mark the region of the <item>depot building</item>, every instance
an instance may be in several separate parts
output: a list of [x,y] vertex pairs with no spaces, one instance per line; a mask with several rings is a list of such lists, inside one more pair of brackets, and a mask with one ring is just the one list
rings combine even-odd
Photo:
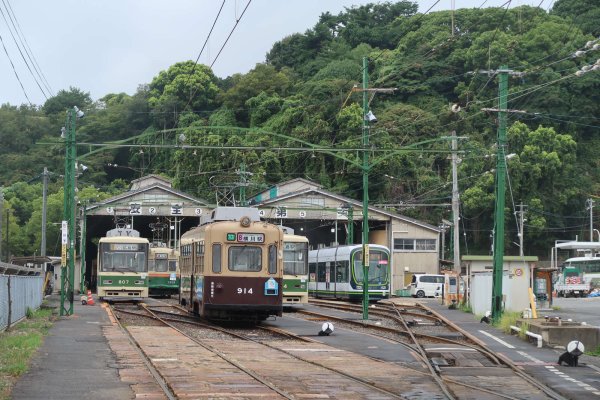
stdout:
[[[140,232],[140,236],[161,241],[174,248],[178,246],[179,237],[188,230],[198,225],[202,216],[211,212],[217,205],[174,189],[168,179],[155,175],[148,175],[132,182],[128,191],[95,204],[88,205],[80,217],[82,232],[86,233],[84,238],[85,252],[82,257],[86,264],[84,279],[90,287],[95,288],[95,269],[98,239],[117,224],[128,225]],[[321,185],[309,180],[300,178],[283,182],[257,194],[249,200],[249,206],[258,208],[262,219],[293,229],[294,233],[308,237],[311,249],[347,244],[362,244],[363,207],[362,202],[325,190]],[[393,293],[405,287],[415,273],[439,273],[439,247],[440,229],[427,223],[375,207],[368,207],[369,243],[384,245],[390,249],[391,259],[391,288]],[[79,287],[81,274],[77,272],[75,287]],[[77,265],[83,260],[77,259]],[[82,270],[78,265],[76,271]]]

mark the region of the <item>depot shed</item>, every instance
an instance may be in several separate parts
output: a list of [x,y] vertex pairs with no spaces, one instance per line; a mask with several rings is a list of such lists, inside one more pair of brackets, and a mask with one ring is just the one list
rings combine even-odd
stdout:
[[[503,277],[502,284],[503,306],[505,311],[521,312],[530,307],[529,290],[532,285],[533,273],[538,261],[538,256],[503,256]],[[474,314],[483,314],[491,309],[492,302],[493,272],[493,256],[466,255],[461,257],[463,269],[466,273],[470,290],[470,303]]]

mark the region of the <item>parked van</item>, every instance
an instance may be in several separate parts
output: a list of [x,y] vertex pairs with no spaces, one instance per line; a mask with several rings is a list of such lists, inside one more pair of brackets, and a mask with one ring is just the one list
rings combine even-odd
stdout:
[[410,286],[410,295],[414,297],[420,297],[418,298],[440,296],[441,288],[445,281],[445,275],[425,274],[414,274]]

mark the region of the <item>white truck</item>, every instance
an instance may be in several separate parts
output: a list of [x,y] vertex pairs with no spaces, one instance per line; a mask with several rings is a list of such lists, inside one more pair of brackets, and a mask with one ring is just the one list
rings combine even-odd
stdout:
[[585,281],[583,277],[579,276],[564,276],[567,274],[560,274],[558,282],[554,284],[554,289],[559,297],[585,297],[591,290],[591,283]]

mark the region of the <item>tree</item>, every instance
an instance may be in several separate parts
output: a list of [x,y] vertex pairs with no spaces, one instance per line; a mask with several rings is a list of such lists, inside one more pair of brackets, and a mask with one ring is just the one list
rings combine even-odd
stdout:
[[148,102],[154,114],[155,120],[160,128],[166,125],[170,128],[174,126],[177,120],[177,114],[186,111],[208,112],[214,110],[217,106],[216,98],[219,91],[217,81],[210,67],[189,61],[175,63],[165,71],[161,71],[152,81],[149,86],[149,93]]

